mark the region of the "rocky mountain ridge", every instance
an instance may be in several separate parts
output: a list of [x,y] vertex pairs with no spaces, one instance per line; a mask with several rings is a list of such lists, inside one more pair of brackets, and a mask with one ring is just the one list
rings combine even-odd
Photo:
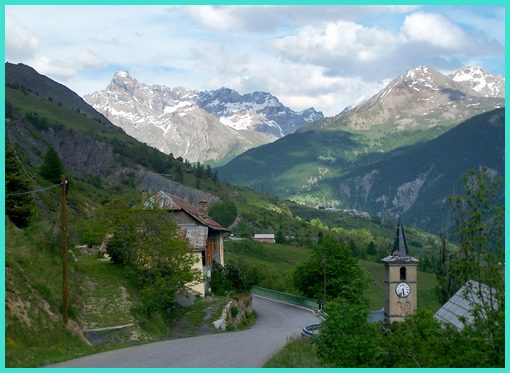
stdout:
[[322,119],[323,115],[312,108],[297,113],[282,105],[277,98],[268,93],[258,92],[242,95],[228,88],[202,92],[183,87],[172,88],[160,85],[148,85],[140,83],[126,72],[117,72],[105,90],[100,91],[84,96],[84,100],[132,136],[166,153],[171,153],[192,161],[225,161],[250,148],[266,143],[293,132],[307,121]]
[[198,106],[219,118],[222,123],[232,128],[239,130],[243,129],[256,131],[272,135],[278,138],[282,137],[293,132],[299,128],[306,122],[310,122],[324,118],[322,113],[310,108],[296,112],[281,104],[279,100],[274,96],[267,92],[255,92],[242,95],[231,89],[225,88],[221,88],[217,90],[199,92],[197,102]]
[[[480,75],[482,70],[478,68],[465,68],[447,76],[427,66],[420,66],[402,73],[377,94],[355,106],[346,109],[334,118],[333,125],[339,125],[358,130],[369,130],[375,128],[383,128],[390,131],[398,131],[422,127],[442,126],[454,122],[461,122],[476,114],[504,106],[504,90],[498,89],[497,78],[487,73]],[[492,86],[492,94],[485,94]],[[326,122],[322,127],[329,127]],[[466,74],[465,71],[471,71],[471,74]]]

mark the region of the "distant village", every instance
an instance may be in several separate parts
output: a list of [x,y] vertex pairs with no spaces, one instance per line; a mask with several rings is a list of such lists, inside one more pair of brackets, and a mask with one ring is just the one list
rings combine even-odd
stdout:
[[361,218],[369,220],[371,218],[368,212],[363,211],[359,211],[355,209],[341,209],[334,207],[326,207],[322,205],[318,205],[314,207],[319,210],[331,211],[338,212],[342,212],[348,214],[352,216]]

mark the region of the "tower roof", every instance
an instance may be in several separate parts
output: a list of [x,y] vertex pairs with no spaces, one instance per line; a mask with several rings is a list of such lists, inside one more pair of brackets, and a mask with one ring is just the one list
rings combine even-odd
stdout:
[[392,250],[390,255],[382,259],[383,262],[418,262],[418,260],[410,256],[406,239],[401,217],[399,219],[398,225],[397,229]]
[[407,243],[403,226],[401,217],[400,219],[399,217],[399,221],[394,241],[393,247],[391,253],[392,256],[396,256],[405,257],[409,256],[409,253]]

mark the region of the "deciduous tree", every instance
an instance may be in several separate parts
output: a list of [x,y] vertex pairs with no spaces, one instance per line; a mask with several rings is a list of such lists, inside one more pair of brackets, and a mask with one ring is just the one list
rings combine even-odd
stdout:
[[324,271],[326,275],[326,287],[327,299],[341,298],[356,303],[362,298],[367,283],[367,279],[365,274],[358,264],[357,259],[352,256],[348,248],[342,243],[330,236],[326,236],[321,245],[315,247],[310,261],[298,267],[294,273],[294,281],[296,288],[300,290],[306,296],[322,300],[324,292]]
[[141,303],[141,311],[149,316],[156,312],[168,313],[175,305],[175,294],[191,283],[201,280],[203,276],[201,271],[192,268],[196,260],[192,255],[186,243],[179,235],[177,226],[168,212],[163,210],[147,210],[132,208],[113,207],[109,205],[101,210],[95,218],[95,224],[99,232],[104,235],[108,233],[112,235],[107,246],[107,251],[114,263],[125,266],[140,291]]

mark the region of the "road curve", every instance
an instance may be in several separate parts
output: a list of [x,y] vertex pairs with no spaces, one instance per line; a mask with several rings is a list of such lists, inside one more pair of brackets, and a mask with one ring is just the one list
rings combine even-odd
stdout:
[[300,333],[302,328],[307,325],[318,323],[318,318],[308,310],[254,296],[253,305],[257,315],[257,321],[249,330],[170,340],[137,346],[91,355],[57,364],[51,367],[262,367],[266,361],[283,347],[289,337]]

